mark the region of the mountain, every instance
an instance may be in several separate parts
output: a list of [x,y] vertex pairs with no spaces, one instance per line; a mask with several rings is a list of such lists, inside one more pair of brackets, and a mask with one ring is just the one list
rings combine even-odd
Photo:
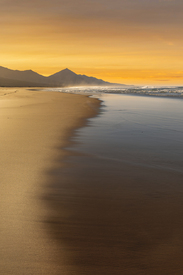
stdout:
[[60,85],[63,86],[71,86],[75,83],[77,86],[77,79],[78,75],[73,72],[72,71],[68,69],[65,69],[52,75],[48,77],[47,76],[48,82],[51,85],[55,85],[53,84],[60,86]]
[[18,70],[13,70],[0,66],[0,87],[4,86],[31,87],[55,87],[78,86],[102,86],[117,85],[121,85],[125,86],[122,84],[116,84],[103,81],[103,80],[92,77],[87,77],[89,76],[77,74],[68,69],[65,69],[61,71],[47,77],[41,75],[31,70],[20,71]]
[[17,80],[13,79],[5,78],[0,77],[0,87],[46,87],[49,85],[42,83],[44,84],[38,83],[37,83],[26,81]]
[[31,70],[20,71],[18,70],[13,70],[0,66],[0,78],[4,78],[12,80],[17,80],[22,82],[23,81],[27,82],[32,83],[33,86],[35,83],[40,84],[38,83],[44,84],[45,82],[45,77]]
[[48,79],[48,83],[51,84],[65,86],[82,86],[95,85],[99,86],[100,85],[111,85],[111,83],[103,81],[103,80],[92,77],[89,77],[85,75],[79,75],[75,73],[68,69],[65,69],[52,75],[47,78]]

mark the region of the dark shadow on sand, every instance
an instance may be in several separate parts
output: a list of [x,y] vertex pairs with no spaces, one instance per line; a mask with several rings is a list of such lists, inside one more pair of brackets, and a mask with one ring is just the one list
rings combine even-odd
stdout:
[[47,173],[47,192],[44,198],[45,205],[50,211],[50,215],[45,222],[48,231],[61,247],[65,249],[66,260],[65,264],[72,266],[76,274],[98,275],[105,274],[127,275],[136,274],[180,274],[183,270],[183,264],[182,260],[183,254],[183,223],[182,219],[183,213],[183,195],[182,174],[153,168],[139,167],[127,164],[115,163],[109,160],[103,160],[83,155],[78,155],[74,154],[66,159],[64,167],[51,170]]

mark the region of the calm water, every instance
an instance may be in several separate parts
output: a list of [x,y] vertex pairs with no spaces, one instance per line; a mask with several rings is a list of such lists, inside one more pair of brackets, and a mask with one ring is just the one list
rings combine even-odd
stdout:
[[114,162],[122,162],[131,163],[139,166],[156,167],[160,169],[173,170],[183,172],[183,103],[182,99],[153,97],[149,97],[126,95],[106,95],[104,94],[99,97],[102,101],[102,111],[99,116],[90,120],[90,126],[77,130],[77,136],[73,139],[79,143],[75,149],[98,159],[107,159]]
[[118,94],[97,94],[102,101],[101,112],[97,117],[90,119],[88,126],[77,130],[73,139],[75,143],[68,149],[72,153],[65,161],[66,166],[50,171],[48,176],[51,184],[49,196],[49,203],[54,212],[49,222],[50,231],[65,250],[68,259],[68,264],[73,267],[73,274],[100,275],[130,275],[183,274],[182,250],[183,244],[183,168],[183,99],[175,98],[138,96]]

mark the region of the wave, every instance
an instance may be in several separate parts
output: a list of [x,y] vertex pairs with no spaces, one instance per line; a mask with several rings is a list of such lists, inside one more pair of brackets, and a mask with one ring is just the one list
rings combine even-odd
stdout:
[[95,86],[93,87],[74,87],[60,88],[56,88],[48,89],[50,92],[50,90],[54,91],[70,93],[91,94],[99,94],[103,93],[110,94],[122,94],[141,95],[170,97],[183,97],[183,88],[182,86],[178,87],[153,87],[147,86],[137,87],[133,86],[127,87],[101,87]]

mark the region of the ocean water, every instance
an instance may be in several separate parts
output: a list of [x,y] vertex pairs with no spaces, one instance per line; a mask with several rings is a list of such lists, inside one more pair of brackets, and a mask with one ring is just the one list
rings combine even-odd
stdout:
[[85,127],[77,130],[77,134],[73,137],[73,141],[79,144],[70,150],[78,151],[100,159],[108,158],[116,162],[125,162],[140,166],[140,165],[156,167],[162,169],[168,169],[182,172],[183,162],[182,151],[183,153],[183,87],[146,87],[129,87],[125,88],[117,87],[81,87],[61,88],[53,89],[61,92],[83,94],[95,97],[102,101],[100,113],[97,117],[91,119],[87,122],[90,127]]
[[[151,96],[172,97],[183,97],[183,86],[154,86],[156,87],[150,86],[127,86],[123,85],[125,86],[116,86],[107,87],[103,86],[97,87],[73,87],[59,88],[55,88],[54,90],[64,92],[83,94],[97,94],[95,95],[104,94],[120,94],[147,95]],[[47,89],[49,90],[53,90],[54,89]]]
[[107,159],[116,162],[133,164],[139,166],[154,167],[166,170],[170,169],[182,173],[183,171],[183,103],[182,99],[176,98],[164,98],[141,96],[109,94],[103,94],[98,97],[102,102],[101,113],[98,117],[90,119],[89,123],[90,127],[87,127],[77,130],[77,136],[73,139],[79,143],[74,149],[99,159]]
[[182,252],[183,240],[183,223],[182,219],[183,211],[183,99],[179,96],[153,96],[118,93],[108,90],[104,92],[95,88],[89,89],[64,89],[65,92],[73,92],[86,93],[101,99],[101,106],[100,113],[95,117],[88,120],[87,126],[77,130],[72,138],[73,144],[67,149],[71,154],[65,160],[65,166],[50,172],[50,182],[52,182],[52,193],[50,200],[56,212],[54,221],[49,223],[56,238],[66,249],[70,265],[74,266],[75,274],[106,274],[124,275],[143,274],[179,274],[183,272]]

